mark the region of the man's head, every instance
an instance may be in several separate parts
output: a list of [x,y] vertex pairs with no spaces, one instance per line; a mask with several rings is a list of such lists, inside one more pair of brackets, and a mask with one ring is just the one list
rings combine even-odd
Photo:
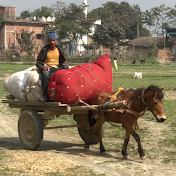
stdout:
[[49,32],[47,36],[48,37],[48,41],[49,43],[51,48],[54,48],[56,45],[58,41],[58,37],[55,31],[51,31],[53,32]]

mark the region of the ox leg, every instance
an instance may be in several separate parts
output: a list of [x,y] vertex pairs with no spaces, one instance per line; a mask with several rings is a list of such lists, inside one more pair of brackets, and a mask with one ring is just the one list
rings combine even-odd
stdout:
[[135,130],[139,130],[139,126],[137,122],[136,121],[134,128]]
[[90,129],[90,133],[88,137],[88,139],[85,143],[85,147],[83,148],[88,149],[89,149],[90,142],[93,135],[97,130],[97,121]]
[[102,119],[100,115],[99,118],[96,119],[96,123],[90,128],[90,134],[88,139],[86,143],[85,144],[85,149],[88,149],[89,147],[90,142],[91,138],[93,135],[94,134],[96,133],[99,139],[100,143],[100,152],[102,153],[106,151],[103,145],[102,138],[102,127],[104,122],[103,117]]
[[130,133],[126,131],[126,133],[123,146],[122,149],[122,155],[125,156],[123,157],[127,159],[128,157],[127,148],[130,138]]
[[138,151],[141,159],[143,159],[143,158],[145,155],[141,144],[139,135],[134,131],[134,135],[133,135],[138,145]]
[[100,143],[100,152],[102,153],[106,151],[103,144],[102,139],[103,135],[102,137],[102,128],[105,121],[104,113],[99,112],[99,118],[97,120],[97,135],[99,139]]
[[133,126],[129,124],[130,125],[123,125],[123,126],[135,139],[138,145],[138,151],[141,159],[143,159],[144,155],[145,156],[141,143],[139,135],[137,134],[133,128]]
[[100,140],[100,152],[102,153],[106,152],[106,151],[102,142],[102,140]]
[[102,123],[100,127],[98,127],[98,129],[97,134],[100,141],[100,152],[102,153],[106,151],[103,144],[102,139],[102,128],[103,124]]

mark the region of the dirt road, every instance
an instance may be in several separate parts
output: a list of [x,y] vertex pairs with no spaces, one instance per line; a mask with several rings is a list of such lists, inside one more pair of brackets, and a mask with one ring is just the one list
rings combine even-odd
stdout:
[[[152,121],[146,124],[141,118],[139,124],[141,128],[151,128],[150,140],[146,140],[142,142],[144,149],[146,150],[151,154],[146,156],[145,160],[140,160],[138,154],[131,158],[127,160],[123,159],[120,152],[121,148],[116,149],[118,150],[107,151],[107,153],[103,155],[100,154],[98,148],[100,147],[97,145],[91,146],[89,151],[84,151],[84,144],[78,134],[73,136],[66,133],[66,129],[63,129],[63,131],[58,130],[54,130],[44,131],[44,139],[40,147],[37,151],[28,151],[23,149],[19,140],[17,130],[18,116],[12,115],[5,115],[2,113],[0,113],[1,124],[0,131],[0,151],[5,151],[8,155],[12,156],[12,159],[7,160],[3,167],[7,166],[11,169],[19,169],[26,173],[25,175],[45,175],[49,172],[59,172],[66,175],[68,172],[67,168],[80,167],[79,175],[92,175],[89,173],[94,172],[96,175],[111,176],[176,176],[176,165],[172,164],[166,164],[162,163],[164,152],[160,146],[160,142],[164,137],[161,132],[168,127],[163,123],[156,126],[156,122]],[[135,142],[131,137],[131,142],[135,144]],[[137,148],[134,149],[137,151]]]

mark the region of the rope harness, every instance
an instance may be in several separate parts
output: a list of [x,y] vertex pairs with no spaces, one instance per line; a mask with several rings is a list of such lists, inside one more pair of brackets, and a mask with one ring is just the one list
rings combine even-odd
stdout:
[[[127,105],[123,105],[127,107],[127,109],[119,109],[115,110],[115,112],[124,113],[125,113],[123,117],[124,117],[129,113],[133,114],[137,116],[142,117],[145,113],[148,107],[144,100],[145,89],[143,89],[141,94],[140,97],[142,101],[142,103],[147,107],[140,113],[139,113],[133,110],[130,106],[130,105],[132,102],[132,96],[133,94],[130,96],[127,102]],[[106,103],[111,102],[115,100],[116,101],[118,96],[121,94],[121,91],[125,91],[126,90],[120,87],[113,96],[111,96],[110,100],[106,101],[108,102]],[[105,120],[113,126],[117,127],[118,126],[110,122],[108,118],[106,116],[106,119],[103,113],[100,113],[100,114],[103,118]]]
[[130,106],[130,101],[132,104],[132,95],[130,96],[127,102],[127,103],[126,107],[132,111],[135,113],[133,114],[139,115],[141,118],[143,116],[148,108],[148,107],[144,100],[145,89],[143,89],[141,94],[140,97],[142,101],[142,103],[147,107],[144,109],[145,110],[140,113],[137,112],[133,110]]

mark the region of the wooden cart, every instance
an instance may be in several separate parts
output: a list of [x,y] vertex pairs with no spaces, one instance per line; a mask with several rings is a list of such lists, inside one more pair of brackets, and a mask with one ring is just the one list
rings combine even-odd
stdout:
[[[30,150],[36,150],[40,145],[43,139],[43,130],[45,129],[64,128],[73,127],[77,127],[80,136],[84,142],[87,141],[90,129],[89,130],[88,115],[88,110],[92,110],[99,111],[97,110],[106,111],[111,111],[115,108],[118,108],[127,103],[126,102],[126,101],[104,104],[105,105],[89,105],[84,102],[80,100],[75,104],[74,105],[62,104],[58,102],[35,102],[11,100],[2,100],[2,103],[8,103],[10,108],[20,108],[21,110],[19,117],[18,124],[18,132],[20,140],[24,148]],[[64,114],[71,115],[73,115],[73,119],[77,122],[77,125],[58,126],[52,127],[47,127],[49,121]],[[94,135],[91,140],[91,144],[95,144],[99,142],[98,136]],[[104,127],[102,130],[102,134],[104,134]]]

